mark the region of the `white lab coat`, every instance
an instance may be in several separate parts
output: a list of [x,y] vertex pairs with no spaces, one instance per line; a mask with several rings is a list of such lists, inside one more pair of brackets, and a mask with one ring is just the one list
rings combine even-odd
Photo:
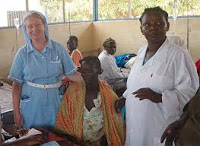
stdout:
[[[161,136],[165,129],[169,124],[177,119],[180,115],[184,106],[195,94],[199,86],[199,80],[197,72],[194,63],[191,58],[188,52],[171,43],[166,39],[165,41],[156,53],[143,65],[143,62],[147,48],[146,46],[140,49],[136,60],[131,70],[127,83],[127,89],[124,94],[124,96],[126,99],[126,135],[126,146],[161,146],[160,140]],[[146,99],[141,101],[134,97],[131,93],[141,88],[149,88],[158,93],[162,94],[162,103],[154,103]]]
[[114,57],[112,55],[108,54],[106,50],[103,50],[98,57],[101,63],[101,67],[103,70],[102,74],[100,76],[101,78],[106,80],[106,81],[110,79],[112,79],[127,78],[129,74],[130,73],[122,72],[121,72],[116,63],[116,61]]

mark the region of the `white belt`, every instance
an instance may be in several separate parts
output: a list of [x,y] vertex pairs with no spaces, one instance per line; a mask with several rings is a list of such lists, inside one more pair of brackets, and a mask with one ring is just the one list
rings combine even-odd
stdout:
[[27,82],[27,84],[33,87],[45,89],[52,88],[59,88],[61,86],[61,82],[56,83],[52,84],[45,85],[41,84],[36,84],[31,82]]

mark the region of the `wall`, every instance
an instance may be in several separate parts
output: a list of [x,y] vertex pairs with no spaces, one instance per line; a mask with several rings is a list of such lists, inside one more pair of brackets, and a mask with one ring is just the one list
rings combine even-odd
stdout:
[[[71,24],[71,34],[77,36],[79,40],[78,44],[81,51],[92,50],[93,44],[93,28],[92,30],[93,24],[91,22],[89,23],[75,23]],[[59,42],[64,45],[65,48],[67,48],[67,37],[70,35],[69,30],[69,25],[63,24],[59,24],[55,25],[51,25],[49,26],[50,38],[54,40]]]
[[[12,62],[17,50],[19,49],[16,49],[24,43],[24,41],[21,29],[18,30],[14,29],[1,29],[0,32],[0,79],[3,78],[5,79],[7,76],[11,66]],[[20,37],[15,37],[18,35]]]
[[95,27],[95,40],[96,44],[95,48],[99,48],[103,49],[103,47],[102,45],[106,38],[110,37],[116,40],[117,44],[117,50],[116,54],[122,54],[128,52],[138,53],[137,52],[138,48],[142,45],[140,44],[144,44],[145,40],[143,36],[140,31],[140,25],[139,21],[133,21],[130,20],[126,21],[112,21],[96,22],[94,23]]
[[194,61],[197,61],[200,57],[200,42],[199,44],[200,40],[200,19],[189,19],[188,24],[189,24],[188,31],[188,37],[189,47],[189,51]]
[[[146,40],[144,36],[141,34],[140,27],[140,22],[136,20],[126,20],[122,21],[113,21],[99,22],[95,22],[95,37],[96,46],[95,48],[101,47],[103,50],[102,45],[103,41],[107,38],[110,37],[116,40],[117,44],[117,53],[115,54],[122,54],[127,52],[132,53],[130,52],[136,53],[141,46],[146,44]],[[170,29],[168,33],[169,34],[173,34],[175,33],[181,35],[186,41],[187,39],[187,19],[176,20],[170,19]],[[200,36],[199,34],[199,38],[200,40]]]
[[[71,23],[71,34],[76,35],[79,39],[79,47],[82,52],[84,52],[84,56],[93,55],[97,55],[97,52],[91,52],[93,50],[97,50],[98,48],[103,49],[102,44],[106,38],[110,37],[115,39],[117,42],[117,51],[116,55],[129,52],[137,53],[138,49],[143,45],[147,43],[140,31],[140,22],[137,20],[121,20],[119,21],[101,21],[97,22],[77,23]],[[0,78],[6,78],[10,69],[10,67],[17,49],[24,44],[24,40],[23,33],[21,29],[17,30],[14,28],[9,28],[7,29],[0,29]],[[194,61],[200,58],[199,44],[200,36],[200,18],[193,18],[187,19],[179,19],[175,20],[171,19],[169,20],[171,25],[168,34],[176,33],[182,36],[188,44],[189,50]],[[59,42],[63,44],[66,49],[66,38],[70,35],[69,30],[69,24],[55,24],[50,26],[49,24],[50,38]],[[92,53],[87,52],[89,51]]]
[[[137,53],[138,49],[142,46],[146,44],[146,42],[145,38],[141,33],[140,28],[140,24],[139,20],[125,20],[121,21],[112,21],[94,22],[94,33],[95,41],[94,48],[99,48],[103,49],[102,44],[105,39],[109,37],[110,37],[116,40],[117,44],[117,50],[116,54],[131,53],[129,52]],[[183,18],[181,19],[169,19],[170,24],[170,28],[168,32],[167,31],[167,35],[177,34],[183,37],[188,47],[188,49],[194,61],[197,61],[200,57],[199,43],[200,39],[200,18]]]

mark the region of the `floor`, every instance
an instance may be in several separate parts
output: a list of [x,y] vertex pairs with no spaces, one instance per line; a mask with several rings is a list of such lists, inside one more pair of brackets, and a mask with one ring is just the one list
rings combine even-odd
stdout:
[[3,82],[3,86],[0,86],[0,102],[1,112],[4,112],[9,110],[12,109],[12,86],[8,85],[10,84],[4,83]]

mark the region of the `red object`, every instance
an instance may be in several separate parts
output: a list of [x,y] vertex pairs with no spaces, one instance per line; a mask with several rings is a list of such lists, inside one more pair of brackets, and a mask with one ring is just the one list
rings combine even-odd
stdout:
[[200,58],[197,62],[196,60],[195,66],[196,64],[197,72],[200,73]]

